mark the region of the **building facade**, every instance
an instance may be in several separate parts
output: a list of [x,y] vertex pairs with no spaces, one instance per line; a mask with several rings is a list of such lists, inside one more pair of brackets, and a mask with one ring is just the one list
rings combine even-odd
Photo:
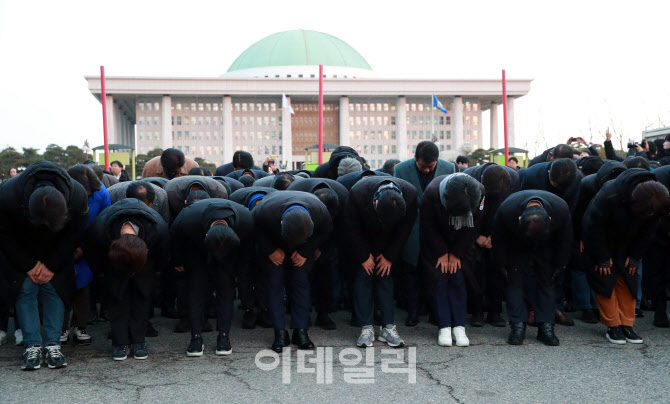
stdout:
[[[111,143],[127,144],[143,154],[156,148],[178,147],[190,158],[200,157],[217,165],[230,161],[235,150],[249,151],[258,164],[270,154],[289,167],[298,167],[305,159],[305,148],[318,143],[318,64],[324,64],[324,143],[352,146],[376,170],[389,158],[405,159],[412,155],[417,143],[424,140],[436,140],[444,157],[450,159],[483,146],[482,113],[488,110],[490,117],[490,146],[499,147],[497,106],[502,100],[501,80],[391,79],[376,77],[367,62],[351,47],[339,39],[320,32],[297,30],[274,34],[254,44],[239,56],[225,75],[213,78],[106,77],[106,87],[108,111],[107,120]],[[509,145],[514,145],[514,100],[530,91],[530,80],[507,80]],[[86,77],[91,93],[101,99],[100,77]],[[447,114],[431,106],[433,93],[447,109]],[[286,97],[295,114],[282,107],[282,95]]]

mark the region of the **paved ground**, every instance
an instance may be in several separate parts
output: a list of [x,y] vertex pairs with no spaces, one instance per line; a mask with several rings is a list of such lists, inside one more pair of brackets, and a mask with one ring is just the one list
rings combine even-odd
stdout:
[[[546,347],[535,340],[535,329],[530,329],[525,345],[514,348],[506,344],[507,330],[488,326],[479,329],[467,328],[472,345],[467,348],[441,348],[436,345],[436,329],[425,322],[414,328],[398,327],[410,347],[416,348],[416,384],[409,384],[407,375],[382,372],[382,345],[375,344],[374,384],[348,384],[343,379],[344,366],[337,358],[342,349],[351,348],[359,330],[348,325],[348,315],[341,311],[335,317],[339,329],[334,331],[312,330],[310,334],[316,345],[333,348],[332,384],[318,384],[316,373],[297,373],[296,350],[291,351],[291,384],[282,383],[282,364],[272,371],[260,370],[255,363],[256,354],[271,343],[272,331],[267,329],[241,330],[236,317],[232,333],[233,355],[221,358],[214,355],[215,333],[205,334],[206,356],[199,358],[186,358],[185,351],[190,335],[171,333],[175,320],[160,318],[154,320],[161,336],[149,340],[150,359],[141,362],[130,358],[124,362],[111,361],[110,342],[105,338],[109,324],[101,323],[89,328],[95,342],[89,346],[64,346],[69,366],[60,370],[41,369],[34,372],[19,371],[21,349],[10,344],[0,347],[0,402],[85,402],[89,403],[158,402],[310,402],[410,402],[414,403],[447,402],[467,403],[474,402],[516,403],[523,402],[670,402],[670,330],[652,328],[650,313],[635,326],[646,341],[644,345],[614,346],[604,339],[604,326],[584,324],[578,321],[576,327],[558,327],[557,333],[561,340],[560,347]],[[262,363],[273,363],[268,357]]]

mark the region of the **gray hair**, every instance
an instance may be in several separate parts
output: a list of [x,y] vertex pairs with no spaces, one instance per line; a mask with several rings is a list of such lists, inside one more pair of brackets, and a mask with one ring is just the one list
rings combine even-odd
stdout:
[[338,177],[352,172],[362,171],[362,165],[359,161],[354,158],[349,157],[341,160],[338,166]]

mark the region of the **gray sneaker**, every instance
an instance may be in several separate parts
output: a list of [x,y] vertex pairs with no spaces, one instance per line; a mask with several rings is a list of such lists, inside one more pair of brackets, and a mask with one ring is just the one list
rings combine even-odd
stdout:
[[40,345],[33,345],[26,348],[23,354],[22,361],[21,370],[35,370],[40,368],[43,360],[42,351]]
[[363,326],[361,332],[361,333],[357,341],[357,347],[372,347],[374,339],[375,339],[373,326]]
[[392,324],[389,324],[384,327],[380,327],[380,334],[378,340],[382,342],[386,342],[390,347],[404,347],[404,341],[399,335],[396,328],[396,325]]
[[49,345],[45,348],[43,348],[43,352],[46,363],[50,369],[56,369],[68,366],[67,365],[66,357],[62,354],[60,345]]

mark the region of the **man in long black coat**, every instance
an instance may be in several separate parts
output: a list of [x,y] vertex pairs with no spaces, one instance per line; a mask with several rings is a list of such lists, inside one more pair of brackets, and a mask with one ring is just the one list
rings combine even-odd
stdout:
[[327,330],[335,329],[336,325],[329,316],[330,307],[334,304],[333,289],[334,285],[333,279],[339,265],[339,242],[344,241],[347,235],[347,230],[341,218],[350,192],[341,184],[336,181],[325,178],[307,178],[292,183],[289,187],[288,191],[301,191],[315,194],[328,208],[335,230],[321,248],[322,254],[313,272],[311,281],[317,316],[315,320],[315,325]]
[[256,180],[262,178],[270,176],[270,174],[262,170],[250,169],[241,169],[243,170],[238,170],[230,173],[225,176],[239,181],[242,176],[250,176]]
[[392,346],[403,346],[404,342],[398,334],[393,317],[393,281],[391,275],[391,266],[399,263],[400,255],[414,224],[418,210],[416,188],[407,181],[395,177],[375,176],[365,178],[352,187],[345,210],[345,223],[349,231],[348,236],[350,252],[358,266],[355,271],[353,289],[354,322],[363,328],[356,345],[368,347],[374,342],[373,317],[374,309],[377,304],[381,312],[383,326],[378,339]]
[[479,327],[484,325],[484,310],[487,314],[486,321],[493,326],[504,327],[506,323],[501,316],[504,291],[500,286],[503,281],[492,256],[491,228],[495,214],[501,203],[511,194],[518,191],[520,186],[520,179],[517,170],[507,166],[501,166],[494,163],[489,163],[482,165],[468,168],[464,172],[480,182],[485,187],[485,201],[475,223],[476,240],[475,247],[476,262],[473,269],[473,276],[468,279],[468,299],[469,307],[472,313],[471,326]]
[[[496,213],[492,230],[492,240],[493,252],[496,262],[506,275],[508,282],[506,289],[507,308],[511,329],[508,343],[512,345],[521,345],[525,336],[525,322],[528,316],[525,298],[529,299],[535,310],[535,317],[538,323],[538,340],[550,346],[558,345],[560,340],[554,335],[555,281],[569,261],[572,245],[572,227],[568,205],[562,199],[551,193],[539,190],[527,190],[518,192],[510,196],[501,204]],[[528,292],[524,294],[524,282]]]
[[341,184],[349,191],[357,182],[366,177],[371,176],[393,176],[390,174],[384,173],[384,172],[368,170],[363,170],[365,171],[360,171],[348,173],[337,178],[337,182]]
[[145,338],[147,326],[152,305],[153,277],[155,272],[161,272],[166,266],[169,258],[168,233],[167,224],[158,213],[133,197],[119,201],[102,212],[93,222],[88,230],[84,248],[86,259],[94,272],[103,273],[107,290],[107,297],[113,349],[113,360],[126,360],[129,345],[136,359],[146,359],[148,355]]
[[642,343],[642,339],[636,333],[633,328],[635,317],[635,298],[637,291],[639,275],[637,269],[640,260],[644,255],[654,236],[661,218],[668,215],[670,200],[666,187],[655,181],[656,177],[652,172],[637,168],[626,169],[616,180],[609,182],[602,187],[587,209],[583,219],[582,232],[584,247],[590,269],[587,273],[588,280],[595,293],[602,323],[608,327],[606,338],[614,344]]
[[218,335],[216,349],[216,355],[228,355],[232,352],[229,337],[233,309],[235,268],[238,263],[249,258],[242,256],[240,246],[249,242],[253,231],[253,224],[250,211],[245,207],[232,201],[217,199],[207,199],[196,202],[182,210],[171,227],[171,242],[173,254],[173,262],[176,267],[182,267],[186,275],[189,289],[189,313],[191,328],[191,342],[187,350],[187,356],[202,356],[204,347],[202,335],[207,297],[210,291],[209,279],[213,279],[216,292],[216,306]]
[[328,178],[334,180],[338,179],[338,168],[341,160],[349,157],[354,158],[360,161],[360,158],[357,151],[348,146],[338,146],[333,151],[328,161],[320,165],[314,170],[313,177],[320,178]]
[[[271,348],[279,353],[292,341],[301,349],[313,349],[314,345],[308,337],[307,328],[309,320],[310,298],[309,272],[320,255],[320,249],[331,233],[333,226],[331,217],[326,207],[316,196],[304,192],[290,191],[280,191],[266,196],[252,211],[255,227],[255,236],[263,274],[266,280],[269,305],[276,337]],[[284,290],[285,286],[291,303],[291,326],[293,333],[291,340],[285,328]]]
[[[23,355],[22,370],[38,369],[42,361],[41,347],[43,342],[47,365],[51,368],[67,366],[66,361],[60,350],[60,337],[64,315],[64,301],[68,301],[75,288],[74,253],[82,241],[88,220],[88,199],[86,190],[70,177],[64,169],[54,163],[43,161],[32,165],[21,174],[3,182],[0,186],[0,248],[13,267],[19,278],[17,284],[20,288],[16,304],[16,311],[23,333],[26,350]],[[46,341],[42,340],[40,329],[40,317],[38,309],[38,295],[43,306],[43,325]]]

